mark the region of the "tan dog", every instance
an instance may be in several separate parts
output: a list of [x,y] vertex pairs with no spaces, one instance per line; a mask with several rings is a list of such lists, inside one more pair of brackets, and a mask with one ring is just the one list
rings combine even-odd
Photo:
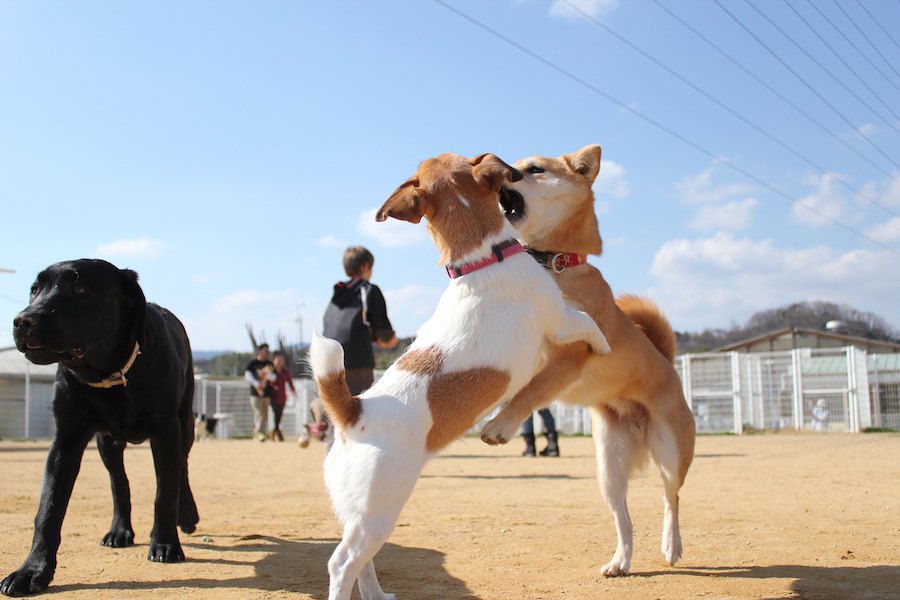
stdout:
[[601,323],[613,352],[607,356],[592,355],[584,343],[556,347],[547,355],[547,364],[534,378],[483,430],[482,439],[490,445],[509,441],[532,411],[557,397],[565,403],[590,406],[601,490],[614,516],[618,537],[615,555],[600,571],[605,576],[627,575],[631,569],[633,530],[626,503],[629,474],[646,463],[648,451],[659,465],[665,488],[664,503],[665,513],[661,549],[668,564],[674,564],[683,553],[678,523],[678,495],[693,457],[695,425],[674,366],[675,336],[667,320],[652,301],[628,295],[614,301],[611,289],[598,270],[585,262],[587,254],[600,254],[602,250],[591,187],[600,169],[601,147],[594,145],[558,158],[530,157],[515,164],[524,179],[505,184],[500,200],[523,245],[554,274],[566,300]]

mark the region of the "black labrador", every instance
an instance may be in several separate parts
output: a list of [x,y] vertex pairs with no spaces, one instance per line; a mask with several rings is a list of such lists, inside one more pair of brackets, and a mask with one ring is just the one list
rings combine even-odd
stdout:
[[133,544],[130,491],[122,457],[126,444],[150,440],[157,481],[154,524],[150,537],[148,560],[173,563],[185,560],[176,527],[187,533],[195,531],[199,516],[188,481],[187,458],[194,439],[192,359],[188,337],[181,322],[168,310],[146,301],[136,273],[101,260],[82,259],[53,264],[39,274],[31,289],[30,304],[13,319],[15,346],[34,364],[58,363],[53,410],[57,431],[47,459],[31,550],[21,567],[0,582],[0,592],[11,597],[44,591],[54,576],[64,516],[87,444],[95,434],[101,458],[110,475],[114,508],[112,525],[100,544],[118,548]]

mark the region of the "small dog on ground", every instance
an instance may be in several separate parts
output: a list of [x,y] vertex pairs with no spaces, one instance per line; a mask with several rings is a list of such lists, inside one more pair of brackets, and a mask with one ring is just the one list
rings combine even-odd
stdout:
[[683,553],[678,519],[679,493],[693,458],[695,424],[673,364],[676,350],[675,336],[667,319],[651,300],[628,295],[615,299],[601,272],[585,261],[588,254],[600,254],[602,249],[591,187],[600,169],[601,147],[594,145],[558,158],[529,157],[514,164],[523,175],[522,180],[506,182],[501,193],[502,205],[528,251],[553,274],[568,302],[602,323],[613,351],[602,358],[586,351],[581,345],[551,347],[543,370],[482,430],[482,439],[491,444],[506,443],[535,408],[557,398],[567,403],[590,406],[600,488],[614,516],[618,539],[615,555],[600,571],[605,576],[627,575],[631,567],[633,530],[626,502],[629,474],[646,463],[648,452],[658,463],[664,484],[664,519],[661,549],[667,563],[674,564]]
[[318,390],[336,429],[335,442],[325,461],[325,478],[336,514],[343,527],[343,538],[328,562],[331,600],[347,600],[357,579],[362,599],[394,598],[380,589],[372,559],[388,538],[427,460],[474,425],[479,418],[523,388],[536,370],[545,338],[559,344],[576,343],[602,353],[610,351],[603,334],[590,317],[566,306],[558,288],[547,272],[524,253],[498,205],[500,185],[521,175],[491,153],[470,159],[450,153],[420,163],[417,173],[395,191],[376,214],[378,222],[389,217],[416,223],[424,217],[451,281],[431,318],[419,329],[415,341],[369,390],[356,397],[351,396],[345,381],[342,347],[337,342],[314,335],[309,354]]
[[40,272],[31,289],[30,303],[13,321],[16,346],[33,364],[59,363],[53,405],[57,433],[49,449],[31,551],[21,566],[0,582],[0,594],[19,596],[44,591],[54,576],[63,520],[87,443],[94,437],[112,483],[114,512],[111,528],[100,544],[119,548],[134,544],[129,487],[122,458],[126,444],[150,440],[157,478],[154,525],[150,534],[148,560],[160,562],[176,562],[185,560],[176,528],[191,534],[200,520],[188,480],[187,456],[194,440],[193,395],[194,380],[190,344],[182,324],[170,311],[146,301],[136,273],[100,260],[84,259],[57,263]]
[[204,414],[198,414],[195,418],[195,441],[197,442],[210,440],[214,438],[217,424],[219,419],[212,417],[208,417]]

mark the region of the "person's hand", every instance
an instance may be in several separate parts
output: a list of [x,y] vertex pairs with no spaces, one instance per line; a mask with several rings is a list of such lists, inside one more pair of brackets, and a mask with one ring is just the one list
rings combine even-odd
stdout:
[[377,340],[376,343],[380,348],[390,349],[395,347],[398,343],[398,339],[395,334],[390,340],[383,342],[381,340]]

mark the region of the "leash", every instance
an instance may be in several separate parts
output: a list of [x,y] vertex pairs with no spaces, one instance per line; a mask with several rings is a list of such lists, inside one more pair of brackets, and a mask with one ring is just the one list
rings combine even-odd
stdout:
[[575,253],[549,252],[528,249],[527,252],[543,267],[556,273],[561,273],[568,268],[585,264],[587,261],[587,255]]
[[503,242],[491,246],[492,256],[477,262],[464,264],[458,267],[445,267],[449,278],[454,279],[484,268],[493,264],[501,262],[507,258],[525,251],[525,249],[516,239],[510,239]]
[[98,382],[84,382],[88,385],[95,388],[108,389],[120,385],[127,386],[127,380],[125,376],[132,366],[140,353],[139,343],[136,340],[131,356],[123,367],[106,378]]

